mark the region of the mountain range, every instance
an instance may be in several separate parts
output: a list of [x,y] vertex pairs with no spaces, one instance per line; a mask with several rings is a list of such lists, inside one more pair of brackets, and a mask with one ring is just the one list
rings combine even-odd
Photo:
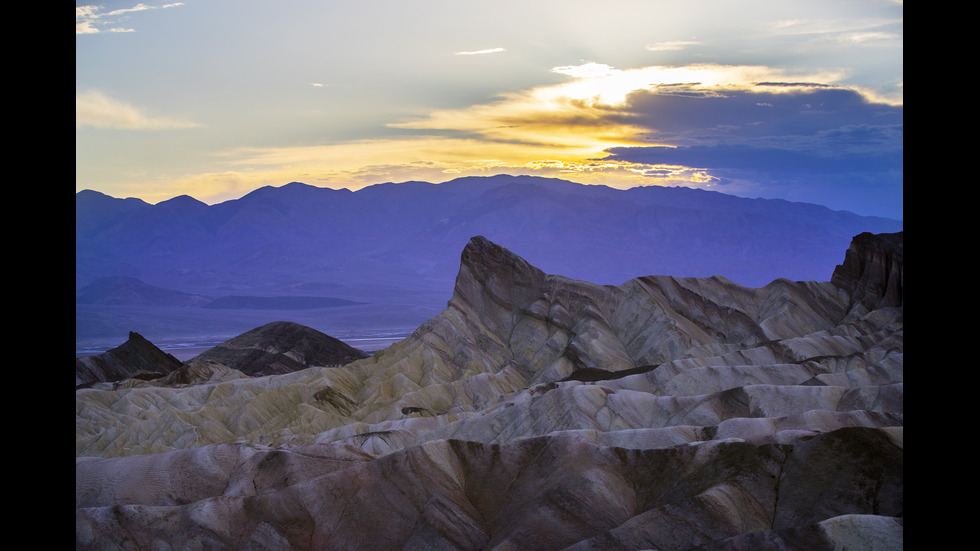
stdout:
[[195,376],[138,377],[76,389],[76,549],[204,549],[677,550],[902,550],[904,535],[903,343],[904,339],[904,233],[854,235],[827,279],[796,281],[778,277],[762,287],[746,287],[723,277],[640,276],[612,286],[549,273],[483,235],[470,238],[457,258],[457,273],[446,307],[396,344],[343,365],[314,365],[272,375],[251,376],[225,365],[272,343],[302,346],[322,337],[291,324],[275,324],[224,347],[223,354],[184,362]]
[[[498,175],[439,183],[412,182],[380,184],[354,191],[320,188],[296,182],[279,187],[264,187],[235,200],[209,205],[185,195],[152,205],[137,199],[114,198],[91,190],[76,193],[76,346],[118,344],[133,330],[154,341],[211,335],[219,341],[270,321],[288,318],[338,337],[377,329],[407,333],[443,309],[458,267],[456,255],[473,235],[482,235],[530,259],[547,272],[601,284],[617,285],[640,275],[668,274],[683,277],[721,276],[742,286],[761,287],[778,278],[800,281],[825,279],[855,234],[900,232],[903,222],[779,200],[749,199],[703,190],[651,186],[622,190],[539,177]],[[233,312],[216,307],[223,304],[236,308]]]

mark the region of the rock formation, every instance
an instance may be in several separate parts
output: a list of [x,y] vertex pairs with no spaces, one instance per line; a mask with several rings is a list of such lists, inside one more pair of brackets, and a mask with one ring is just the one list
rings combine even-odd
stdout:
[[489,240],[474,237],[463,251],[455,288],[445,310],[398,344],[342,367],[317,366],[281,375],[216,381],[179,388],[158,386],[76,391],[76,547],[81,549],[169,547],[187,549],[841,549],[901,549],[903,541],[903,352],[902,235],[857,237],[830,282],[776,280],[761,288],[745,288],[722,278],[641,277],[617,286],[602,286],[546,273]]
[[846,254],[844,262],[835,269],[831,282],[850,291],[852,305],[862,305],[865,311],[883,307],[903,307],[903,232],[889,234],[877,234],[863,233],[855,237]]
[[333,366],[342,365],[368,357],[366,353],[350,346],[337,339],[308,327],[296,323],[281,321],[266,324],[229,340],[195,357],[191,361],[212,361],[240,371],[248,376],[259,376],[288,373],[314,366]]
[[101,386],[97,383],[113,383],[108,388],[184,385],[246,377],[288,373],[314,366],[338,366],[368,357],[368,354],[319,331],[291,322],[280,321],[269,323],[226,341],[183,363],[161,350],[137,333],[131,331],[129,340],[121,346],[99,355],[76,358],[76,388]]
[[98,382],[111,382],[135,377],[146,378],[158,378],[181,368],[182,362],[171,355],[160,350],[141,335],[135,332],[130,332],[128,340],[123,344],[102,354],[76,358],[76,388],[88,386]]

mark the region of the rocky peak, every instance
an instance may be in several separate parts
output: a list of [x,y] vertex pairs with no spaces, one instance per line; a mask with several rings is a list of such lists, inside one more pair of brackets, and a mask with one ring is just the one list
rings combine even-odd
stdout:
[[334,366],[346,364],[359,359],[366,358],[367,354],[315,329],[294,322],[278,321],[261,326],[229,340],[193,358],[192,362],[217,362],[251,376],[261,376],[287,373],[314,366]]
[[182,363],[173,356],[162,351],[141,335],[130,331],[128,340],[118,347],[98,355],[76,358],[76,387],[87,386],[97,382],[110,382],[135,377],[158,377],[166,375],[180,368]]
[[875,234],[865,232],[854,237],[846,253],[843,263],[837,266],[831,278],[832,283],[850,292],[852,308],[857,307],[863,310],[872,310],[885,307],[903,307],[903,253],[904,247],[903,232]]
[[461,255],[461,273],[465,270],[475,279],[480,282],[506,283],[519,284],[543,278],[543,272],[529,263],[520,256],[482,236],[475,236],[468,242]]
[[478,313],[484,314],[495,305],[507,308],[523,308],[538,298],[541,287],[546,277],[545,273],[514,253],[482,236],[474,236],[466,245],[461,255],[460,269],[456,281],[453,300],[466,302],[475,307]]

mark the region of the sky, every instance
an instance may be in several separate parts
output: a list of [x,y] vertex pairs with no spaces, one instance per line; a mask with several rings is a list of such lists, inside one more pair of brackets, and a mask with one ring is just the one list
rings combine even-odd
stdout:
[[416,180],[438,183],[464,176],[528,174],[620,188],[643,186],[684,186],[744,196],[809,202],[861,214],[903,219],[903,1],[899,0],[304,0],[186,0],[182,2],[76,2],[76,192],[89,188],[116,197],[137,197],[153,204],[182,194],[212,204],[240,197],[260,187],[297,181],[320,187],[358,189],[372,184]]

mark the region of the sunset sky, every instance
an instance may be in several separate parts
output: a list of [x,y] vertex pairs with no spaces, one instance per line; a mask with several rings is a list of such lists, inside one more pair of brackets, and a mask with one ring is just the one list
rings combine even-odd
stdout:
[[744,196],[806,201],[863,214],[903,219],[903,6],[901,0],[601,0],[297,0],[258,2],[251,0],[188,0],[174,3],[128,2],[76,3],[76,191],[92,189],[117,197],[138,197],[152,204],[184,193],[211,204],[241,196],[258,187],[298,181],[321,187],[358,189],[375,183],[420,180],[436,183],[472,175],[530,174],[623,188],[645,185],[688,186]]

